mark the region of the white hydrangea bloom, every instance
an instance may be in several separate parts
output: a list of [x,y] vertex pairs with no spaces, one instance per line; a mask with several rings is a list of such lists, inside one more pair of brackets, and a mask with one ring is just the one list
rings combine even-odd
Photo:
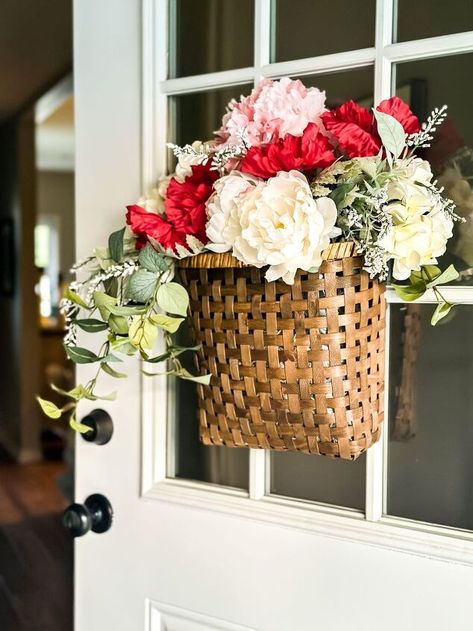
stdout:
[[386,251],[386,260],[393,260],[393,277],[398,280],[404,280],[408,279],[412,271],[420,271],[421,266],[436,263],[438,257],[445,253],[448,239],[452,237],[453,219],[444,211],[437,194],[427,186],[415,183],[423,180],[428,184],[432,176],[424,167],[425,162],[419,160],[418,163],[412,172],[412,179],[400,177],[398,181],[391,183],[388,187],[388,193],[391,200],[384,208],[391,216],[393,225],[379,241],[377,245]]

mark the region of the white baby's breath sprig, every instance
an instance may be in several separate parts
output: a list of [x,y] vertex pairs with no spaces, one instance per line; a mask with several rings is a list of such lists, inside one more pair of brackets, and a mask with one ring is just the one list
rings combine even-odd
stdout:
[[420,131],[409,135],[406,141],[406,145],[414,149],[422,147],[430,147],[430,143],[433,138],[433,135],[437,129],[446,119],[448,106],[444,104],[442,107],[433,109],[426,122],[423,123]]
[[70,269],[70,273],[72,274],[76,274],[81,270],[91,263],[97,260],[95,256],[89,256],[76,262]]
[[175,157],[179,160],[183,158],[187,158],[191,157],[196,159],[196,164],[205,164],[209,158],[209,154],[210,154],[208,146],[206,143],[199,143],[197,146],[194,142],[194,145],[187,144],[182,147],[176,144],[172,143],[167,143],[167,147],[172,151]]
[[[113,265],[95,275],[86,282],[87,287],[86,300],[88,304],[91,300],[95,291],[97,290],[99,286],[108,280],[114,279],[118,279],[122,281],[126,278],[132,275],[138,266],[136,260],[128,259],[123,262],[124,263]],[[120,303],[122,299],[122,282],[119,285],[119,292],[117,298]]]
[[227,146],[220,149],[215,152],[212,157],[212,163],[211,170],[217,170],[222,174],[226,165],[230,160],[242,158],[246,151],[246,146],[242,144],[238,145]]

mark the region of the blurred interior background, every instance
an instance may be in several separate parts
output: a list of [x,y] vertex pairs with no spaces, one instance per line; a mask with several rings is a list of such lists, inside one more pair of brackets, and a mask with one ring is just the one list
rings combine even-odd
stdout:
[[68,388],[74,381],[73,369],[65,359],[61,344],[63,325],[58,309],[62,284],[74,259],[74,131],[72,61],[72,0],[8,0],[0,4],[0,338],[1,342],[0,415],[0,628],[4,631],[67,631],[72,628],[72,543],[61,526],[61,513],[72,494],[73,477],[69,434],[64,426],[45,419],[35,402],[35,394],[49,395],[49,382]]

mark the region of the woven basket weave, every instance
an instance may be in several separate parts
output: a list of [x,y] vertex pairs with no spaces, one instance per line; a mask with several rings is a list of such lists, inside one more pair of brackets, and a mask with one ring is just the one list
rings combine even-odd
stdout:
[[354,243],[337,243],[324,250],[322,264],[318,273],[298,272],[292,286],[281,281],[267,282],[264,278],[265,270],[243,265],[229,254],[206,253],[180,261],[179,270],[181,280],[191,295],[190,309],[195,336],[202,345],[198,358],[199,371],[212,374],[211,386],[198,386],[200,436],[203,444],[296,451],[354,460],[379,438],[383,415],[385,303],[384,286],[362,271],[362,258],[353,256]]

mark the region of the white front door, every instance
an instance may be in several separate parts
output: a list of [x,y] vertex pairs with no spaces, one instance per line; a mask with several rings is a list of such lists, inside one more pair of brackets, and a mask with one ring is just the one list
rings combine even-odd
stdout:
[[[187,631],[217,629],[276,631],[462,630],[470,628],[473,551],[471,508],[466,505],[467,489],[457,502],[466,509],[456,515],[454,503],[463,482],[473,473],[468,455],[442,474],[442,456],[435,461],[438,495],[428,499],[420,484],[429,473],[419,463],[414,448],[422,449],[422,431],[418,442],[388,444],[388,436],[357,463],[326,462],[322,457],[286,454],[270,457],[262,452],[198,447],[190,392],[174,392],[166,383],[144,379],[136,362],[129,361],[129,379],[120,381],[118,401],[104,405],[114,421],[114,436],[107,445],[99,446],[77,439],[76,502],[94,493],[106,495],[114,509],[112,529],[102,534],[90,533],[76,540],[75,591],[76,631]],[[218,124],[214,110],[262,76],[302,75],[331,87],[339,76],[341,97],[349,72],[354,72],[355,99],[381,98],[390,94],[394,65],[421,57],[447,59],[473,57],[473,33],[462,33],[419,42],[391,44],[392,1],[362,2],[361,18],[355,14],[352,1],[324,3],[319,14],[303,15],[316,2],[274,0],[272,15],[269,0],[179,2],[162,0],[76,0],[74,10],[77,204],[77,253],[81,258],[123,224],[125,204],[134,202],[165,166],[165,139],[186,141],[189,128],[195,137]],[[310,44],[328,30],[323,18],[332,8],[341,14],[331,32],[341,43],[311,53]],[[201,34],[213,27],[224,39],[208,57],[208,67],[199,67],[199,50],[208,40]],[[284,35],[284,24],[274,26],[275,5],[292,35],[271,59],[270,42]],[[372,37],[365,41],[356,39],[357,19],[372,20]],[[233,32],[251,49],[232,61],[230,41]],[[210,5],[228,8],[229,15],[212,24],[206,13]],[[249,9],[255,15],[250,21],[256,36],[244,32]],[[336,29],[349,33],[352,52],[343,52],[344,35]],[[401,480],[410,463],[414,464],[409,485]],[[409,503],[411,487],[419,490],[413,509]],[[103,390],[116,389],[117,383],[107,377]],[[178,24],[184,25],[181,38],[171,31]],[[166,53],[174,70],[167,77]],[[80,381],[88,374],[87,367],[79,367]],[[287,50],[293,44],[297,48],[295,61]],[[290,23],[291,16],[300,21],[297,29]],[[471,90],[471,82],[465,81],[462,90]],[[315,29],[310,42],[307,27]],[[435,408],[428,418],[435,422]]]

